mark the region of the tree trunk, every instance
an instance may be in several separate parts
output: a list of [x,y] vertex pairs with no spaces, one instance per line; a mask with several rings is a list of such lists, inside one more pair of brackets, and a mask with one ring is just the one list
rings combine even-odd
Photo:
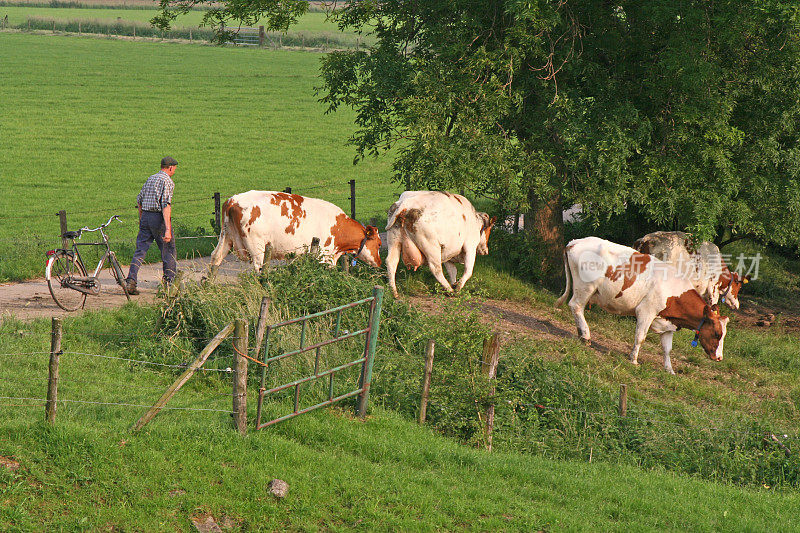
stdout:
[[547,288],[559,288],[563,282],[563,262],[562,257],[564,246],[564,228],[562,210],[563,212],[561,194],[557,193],[546,199],[539,198],[534,191],[530,191],[529,198],[531,208],[524,218],[524,227],[525,231],[534,235],[541,244],[541,248],[532,252],[540,254],[542,281]]

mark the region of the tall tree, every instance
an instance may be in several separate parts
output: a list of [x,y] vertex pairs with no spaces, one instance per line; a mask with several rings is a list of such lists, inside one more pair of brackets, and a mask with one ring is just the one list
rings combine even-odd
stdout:
[[[344,4],[331,14],[341,27],[375,35],[376,43],[367,50],[333,52],[323,57],[321,96],[331,112],[345,105],[356,109],[357,130],[352,139],[358,159],[397,147],[393,178],[417,187],[464,189],[493,198],[506,210],[531,209],[525,225],[550,247],[550,267],[560,269],[561,205],[580,202],[587,217],[598,223],[631,207],[651,222],[684,228],[720,242],[751,235],[783,244],[800,242],[800,152],[798,148],[798,118],[800,114],[800,8],[794,0],[634,0],[611,2],[594,0],[363,0]],[[270,4],[288,25],[286,13],[298,13],[297,1],[222,0],[231,15],[260,14]]]

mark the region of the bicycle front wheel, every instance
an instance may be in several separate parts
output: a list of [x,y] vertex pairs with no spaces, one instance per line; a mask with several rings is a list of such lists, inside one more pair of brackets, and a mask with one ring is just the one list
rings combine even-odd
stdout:
[[110,256],[110,269],[114,278],[117,282],[122,288],[125,295],[128,301],[132,300],[131,299],[127,289],[126,279],[124,275],[123,271],[117,259],[115,254],[112,252]]
[[67,285],[72,276],[86,276],[86,272],[81,262],[75,260],[73,255],[62,250],[58,250],[49,258],[46,268],[46,277],[49,290],[54,300],[59,307],[67,311],[74,311],[83,307],[87,294],[71,288]]

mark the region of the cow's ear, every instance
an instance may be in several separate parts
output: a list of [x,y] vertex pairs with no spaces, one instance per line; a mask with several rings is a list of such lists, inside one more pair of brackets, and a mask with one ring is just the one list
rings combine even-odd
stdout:
[[368,225],[366,228],[365,236],[368,237],[373,237],[377,235],[378,235],[378,228],[374,226]]
[[742,281],[742,283],[747,283],[751,280],[751,276],[752,275],[749,274],[745,275]]
[[711,309],[714,313],[718,313],[719,311],[719,305],[717,304],[713,304],[712,306],[711,304]]
[[709,305],[705,305],[703,313],[705,318],[709,319],[713,316],[714,312],[714,310]]
[[493,227],[497,220],[497,217],[495,216],[490,219],[488,227]]

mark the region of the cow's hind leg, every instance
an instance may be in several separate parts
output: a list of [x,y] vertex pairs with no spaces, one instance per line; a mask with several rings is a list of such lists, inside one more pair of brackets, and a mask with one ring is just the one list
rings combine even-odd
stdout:
[[433,259],[428,256],[428,265],[432,273],[435,278],[442,286],[447,292],[452,293],[453,289],[444,275],[442,265],[440,259]]
[[573,313],[580,338],[585,343],[589,343],[591,339],[591,335],[589,327],[584,315],[584,311],[587,304],[592,295],[578,292],[574,292],[572,298],[570,299],[569,306]]
[[231,251],[233,244],[232,240],[228,236],[224,226],[219,238],[218,243],[211,255],[209,273],[202,279],[212,279],[217,275],[218,267],[225,258]]
[[388,248],[388,252],[386,260],[387,275],[388,281],[394,297],[398,297],[398,293],[395,279],[397,267],[400,259],[402,244],[402,237],[397,229],[392,228],[387,232]]

